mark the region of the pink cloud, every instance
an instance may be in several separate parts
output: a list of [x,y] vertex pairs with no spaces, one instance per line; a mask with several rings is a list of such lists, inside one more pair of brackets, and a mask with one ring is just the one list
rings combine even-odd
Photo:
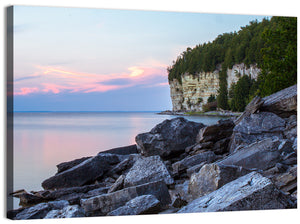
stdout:
[[41,91],[46,92],[51,92],[56,94],[61,92],[63,90],[73,90],[73,88],[71,87],[60,85],[55,84],[51,83],[42,83],[42,84],[44,87],[45,88]]
[[21,87],[19,92],[15,92],[14,95],[27,95],[31,93],[38,92],[39,90],[39,89],[35,87],[31,88],[27,87]]
[[[86,73],[74,71],[64,68],[55,67],[35,66],[39,70],[38,74],[42,76],[37,82],[31,82],[32,88],[27,88],[21,87],[19,92],[16,92],[15,95],[26,95],[31,93],[40,91],[40,92],[57,94],[63,91],[67,91],[71,93],[76,92],[81,92],[85,93],[94,92],[104,92],[141,85],[146,87],[167,85],[167,73],[165,65],[155,62],[155,66],[133,66],[129,67],[127,72],[107,74],[100,74]],[[113,80],[125,80],[128,82],[122,83],[117,83]],[[21,81],[17,83],[21,86]]]

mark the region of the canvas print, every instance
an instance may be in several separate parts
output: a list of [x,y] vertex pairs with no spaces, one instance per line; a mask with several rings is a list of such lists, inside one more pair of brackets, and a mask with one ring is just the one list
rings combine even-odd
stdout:
[[8,62],[8,139],[8,163],[13,168],[8,174],[7,217],[15,220],[158,214],[242,211],[252,210],[297,209],[297,18],[285,16],[263,16],[107,9],[22,6],[17,5],[8,8]]

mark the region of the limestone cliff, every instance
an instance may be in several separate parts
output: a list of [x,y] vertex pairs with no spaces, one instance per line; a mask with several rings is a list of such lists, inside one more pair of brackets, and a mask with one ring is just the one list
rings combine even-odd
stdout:
[[[220,66],[213,72],[203,72],[193,75],[186,73],[181,76],[181,84],[176,78],[169,82],[170,86],[170,90],[173,107],[173,111],[201,111],[204,104],[206,104],[209,97],[211,95],[217,96],[219,87],[219,78]],[[232,84],[232,83],[236,83],[240,76],[247,75],[256,80],[260,70],[256,65],[252,65],[248,67],[243,64],[235,64],[232,68],[227,70],[227,74],[228,90]]]

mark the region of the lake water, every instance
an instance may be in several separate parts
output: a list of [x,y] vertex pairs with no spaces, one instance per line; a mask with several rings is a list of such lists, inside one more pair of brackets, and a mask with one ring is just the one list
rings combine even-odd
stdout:
[[[24,189],[28,191],[35,190],[42,190],[41,182],[56,173],[56,165],[60,163],[83,157],[96,155],[98,152],[117,147],[130,145],[135,143],[135,136],[140,133],[149,131],[157,124],[166,119],[170,119],[176,117],[169,115],[159,115],[154,112],[54,112],[23,112],[14,114],[14,190]],[[206,117],[186,116],[185,118],[192,121],[201,122],[207,125],[216,123],[221,117]],[[18,201],[14,198],[14,208],[18,208]]]

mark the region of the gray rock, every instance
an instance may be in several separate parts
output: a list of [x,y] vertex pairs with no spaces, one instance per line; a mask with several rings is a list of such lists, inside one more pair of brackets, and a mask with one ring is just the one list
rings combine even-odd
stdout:
[[[68,203],[74,204],[79,203],[81,198],[84,198],[90,196],[90,197],[95,195],[91,195],[87,194],[89,191],[101,189],[106,193],[108,189],[104,187],[104,184],[100,183],[102,184],[85,185],[87,186],[77,187],[75,187],[59,189],[54,191],[48,192],[48,194],[44,194],[43,199],[47,201],[56,200],[66,200],[70,202]],[[38,191],[37,194],[39,193]]]
[[238,166],[230,166],[218,165],[213,163],[204,165],[198,173],[195,173],[191,176],[189,184],[188,192],[192,195],[193,199],[198,198],[218,189],[224,185],[250,172],[250,171]]
[[20,205],[23,206],[27,207],[30,206],[46,201],[45,200],[43,197],[36,195],[25,192],[25,193],[20,194],[17,196],[20,200]]
[[277,149],[283,141],[277,139],[267,138],[265,139],[251,144],[240,149],[217,163],[217,165],[230,165],[241,166],[247,169],[254,169],[265,170],[270,168],[283,159],[281,155],[282,151]]
[[161,207],[160,201],[154,196],[152,195],[143,195],[133,199],[128,202],[123,206],[109,213],[108,215],[112,216],[129,215],[151,214],[156,214],[160,211]]
[[285,120],[274,114],[269,112],[262,112],[257,114],[252,114],[249,116],[244,118],[239,124],[234,127],[233,132],[231,139],[230,146],[230,152],[236,152],[238,147],[245,146],[257,141],[259,141],[265,138],[274,137],[276,136],[283,139],[283,132],[285,129]]
[[128,172],[129,170],[133,165],[136,161],[137,159],[141,158],[141,155],[137,154],[131,154],[133,155],[129,155],[129,157],[125,159],[113,167],[108,171],[106,175],[111,176],[115,174],[124,174]]
[[94,189],[84,194],[82,198],[88,198],[101,195],[104,194],[106,194],[108,192],[109,188],[110,187],[102,187],[100,188]]
[[184,159],[177,162],[172,165],[173,171],[175,173],[180,173],[193,166],[201,164],[203,162],[211,163],[212,162],[216,159],[216,155],[213,152],[209,151],[208,152],[204,152],[191,156],[185,157]]
[[25,209],[16,215],[15,219],[19,220],[36,219],[43,219],[47,214],[50,210],[56,209],[60,209],[70,204],[66,201],[54,201],[56,202],[42,203],[38,204],[32,207],[29,207]]
[[295,138],[293,143],[292,147],[295,152],[297,152],[297,138]]
[[57,174],[69,169],[77,165],[90,158],[92,157],[81,157],[83,158],[73,160],[68,162],[64,162],[57,165]]
[[186,170],[187,176],[190,178],[192,174],[199,172],[202,167],[206,164],[208,163],[205,162],[203,162],[201,163],[191,167]]
[[180,213],[208,212],[229,211],[256,210],[279,209],[292,208],[296,206],[290,199],[287,195],[285,195],[274,186],[270,180],[255,172],[252,172],[233,181],[228,183],[219,189],[211,193],[197,199],[196,199],[177,212]]
[[85,209],[85,214],[89,216],[94,215],[105,215],[110,212],[120,207],[125,205],[127,202],[136,197],[150,194],[155,196],[160,202],[163,207],[171,203],[171,199],[166,185],[163,181],[159,181],[127,188],[111,193],[93,197],[88,199],[81,199],[81,206]]
[[185,151],[185,152],[190,154],[194,152],[193,151],[203,150],[207,149],[211,149],[213,147],[214,143],[215,142],[210,141],[210,142],[197,143],[186,148]]
[[69,205],[69,202],[65,200],[56,200],[58,201],[54,201],[48,202],[48,204],[51,208],[56,209],[61,209]]
[[8,210],[6,214],[7,215],[6,218],[13,220],[17,219],[16,218],[16,215],[21,212],[26,208],[22,207],[17,209],[12,210]]
[[102,182],[103,183],[107,186],[111,186],[116,180],[114,178],[110,177],[107,177],[103,179]]
[[284,131],[285,125],[285,120],[276,115],[276,114],[268,112],[260,112],[262,113],[252,114],[251,113],[250,117],[245,117],[239,124],[235,126],[233,131],[242,133],[247,134],[251,134],[255,135],[256,134],[267,133],[280,132]]
[[172,202],[172,206],[175,208],[180,208],[187,205],[189,203],[185,200],[184,200],[180,197],[176,197],[174,201]]
[[147,156],[158,155],[165,159],[175,157],[180,154],[184,152],[186,147],[195,144],[197,135],[200,129],[206,125],[189,121],[181,117],[178,117],[170,120],[166,120],[159,124],[154,127],[151,131],[147,133],[143,133],[136,136],[136,141],[138,149],[142,155]]
[[230,137],[232,133],[234,125],[233,121],[229,119],[225,120],[219,120],[217,124],[201,128],[197,136],[197,140],[196,140],[198,143],[211,142],[209,141],[216,142],[224,138]]
[[50,205],[46,203],[41,203],[31,207],[30,207],[17,214],[15,219],[18,220],[36,219],[40,219],[44,218],[51,209],[52,209]]
[[124,182],[124,187],[126,187],[138,185],[151,182],[162,180],[167,184],[173,184],[174,180],[173,179],[170,175],[165,165],[159,156],[152,156],[150,157],[142,157],[136,161],[132,168],[129,171],[126,175]]
[[190,180],[187,180],[180,184],[176,184],[174,188],[175,189],[170,189],[169,191],[172,201],[174,202],[178,197],[185,201],[189,202],[193,199],[192,198],[188,191],[189,181]]
[[281,190],[289,194],[290,194],[296,190],[297,190],[297,166],[293,166],[286,172],[274,178],[274,182],[277,187]]
[[260,108],[261,111],[269,111],[274,113],[280,116],[281,117],[289,117],[289,116],[294,114],[295,116],[297,113],[297,84],[282,90],[264,98],[263,99],[264,103],[263,104]]
[[125,177],[125,175],[120,175],[120,176],[110,188],[108,191],[108,193],[115,192],[113,191],[121,190],[123,188]]
[[44,218],[45,219],[62,218],[68,218],[81,217],[85,217],[84,211],[80,206],[76,205],[69,205],[60,210],[52,210],[49,212],[47,214]]
[[249,117],[250,115],[255,113],[261,106],[264,103],[260,96],[255,96],[252,100],[246,107],[244,112],[234,121],[235,125],[239,124],[241,120],[242,120],[246,117]]
[[137,148],[137,147],[134,143],[134,145],[127,146],[110,149],[102,152],[97,153],[100,154],[107,153],[111,154],[126,155],[134,154],[138,153]]
[[297,139],[297,116],[295,115],[291,115],[290,117],[286,119],[286,127],[284,131],[284,134],[285,138],[289,139],[293,141],[296,137]]
[[291,152],[293,153],[290,153],[284,156],[283,159],[282,164],[290,166],[295,165],[297,165],[297,153],[295,152]]
[[55,189],[71,187],[81,186],[94,181],[98,178],[102,177],[104,173],[110,169],[111,165],[120,162],[117,155],[109,154],[103,154],[90,158],[75,166],[67,170],[49,178],[42,183],[42,187],[45,189]]
[[228,148],[231,138],[226,138],[222,139],[216,142],[213,146],[211,150],[212,151],[216,154],[219,155],[221,155],[228,152],[229,150],[229,148]]

